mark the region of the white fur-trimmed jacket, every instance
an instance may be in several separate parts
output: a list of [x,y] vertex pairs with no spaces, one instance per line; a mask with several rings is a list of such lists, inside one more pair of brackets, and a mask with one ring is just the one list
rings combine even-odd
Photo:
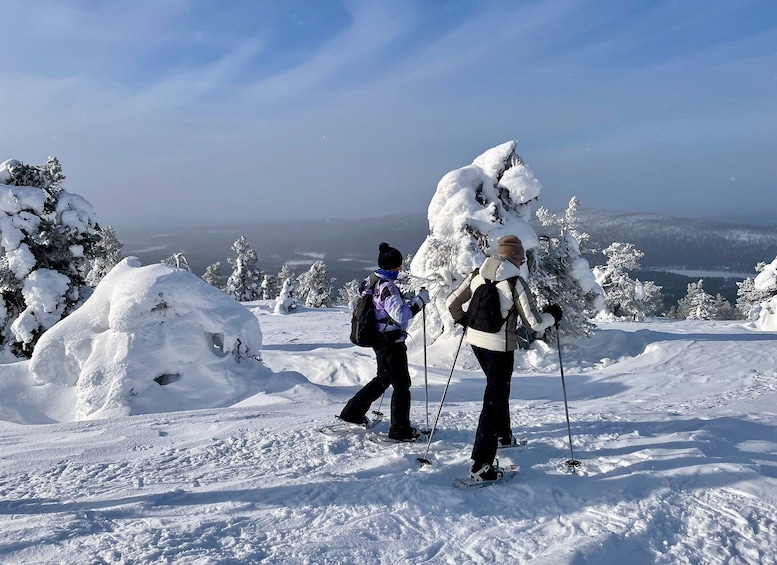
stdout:
[[540,312],[525,280],[521,277],[519,267],[501,256],[493,256],[487,258],[477,272],[470,273],[465,279],[446,299],[446,304],[453,319],[457,321],[464,319],[465,313],[464,307],[471,298],[476,288],[485,283],[485,279],[496,281],[500,297],[501,315],[507,318],[499,332],[489,333],[468,328],[466,335],[469,344],[493,351],[514,351],[518,346],[516,330],[519,317],[525,327],[540,333],[555,323],[552,315]]

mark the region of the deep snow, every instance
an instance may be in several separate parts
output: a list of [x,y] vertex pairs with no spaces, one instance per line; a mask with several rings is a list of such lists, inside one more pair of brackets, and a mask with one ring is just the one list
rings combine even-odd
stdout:
[[[359,433],[334,438],[316,432],[375,371],[372,352],[347,343],[348,312],[341,308],[313,310],[302,308],[289,316],[272,314],[273,302],[248,303],[259,321],[263,337],[262,361],[246,372],[256,393],[229,407],[123,416],[110,419],[30,425],[0,421],[0,561],[4,563],[511,563],[573,564],[594,563],[774,563],[777,559],[777,333],[757,331],[735,322],[651,321],[647,323],[603,324],[591,339],[562,347],[575,456],[583,465],[576,476],[563,469],[569,448],[556,349],[540,345],[517,359],[511,399],[513,430],[529,437],[528,447],[501,455],[503,462],[520,464],[520,475],[510,483],[472,492],[454,491],[449,483],[465,472],[485,381],[465,343],[429,451],[432,466],[418,465],[427,443],[381,446]],[[458,340],[438,340],[428,351],[428,404],[425,393],[422,343],[418,337],[409,344],[414,383],[412,416],[419,425],[434,419]],[[45,394],[29,375],[28,362],[0,366],[0,407],[4,415],[20,412],[30,394]],[[164,387],[172,397],[179,382]]]

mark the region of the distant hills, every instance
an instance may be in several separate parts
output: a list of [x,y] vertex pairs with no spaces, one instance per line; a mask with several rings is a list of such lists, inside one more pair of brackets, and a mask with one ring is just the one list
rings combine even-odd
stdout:
[[[641,270],[631,273],[633,277],[661,285],[667,308],[686,295],[688,283],[703,279],[705,291],[713,295],[720,293],[734,305],[737,291],[736,281],[742,281],[743,275],[755,276],[757,262],[771,262],[777,255],[777,227],[767,227],[674,217],[644,213],[621,213],[597,210],[582,210],[580,214],[580,227],[590,235],[589,247],[602,249],[615,241],[632,243],[645,254],[641,262]],[[604,263],[605,259],[602,255],[594,255],[588,258],[592,265]]]
[[[425,213],[352,220],[334,219],[311,220],[307,219],[212,226],[173,227],[160,229],[123,229],[117,234],[124,245],[124,255],[136,255],[146,264],[159,261],[178,251],[185,254],[195,274],[201,275],[208,265],[221,260],[225,275],[230,271],[227,258],[232,257],[231,244],[243,234],[258,254],[261,269],[276,274],[284,262],[290,262],[301,273],[315,258],[324,260],[332,277],[340,284],[363,276],[375,266],[378,244],[385,240],[405,254],[415,253],[429,232]],[[589,247],[602,249],[614,241],[631,243],[644,252],[641,271],[634,274],[643,280],[652,280],[663,286],[669,305],[683,296],[688,282],[699,279],[666,272],[672,270],[748,273],[755,275],[755,265],[761,261],[769,262],[777,256],[777,227],[754,226],[665,216],[654,214],[580,210],[580,228],[590,235]],[[736,292],[734,278],[721,277],[705,277],[705,289],[712,294],[719,292],[733,302]],[[604,256],[589,256],[592,265],[604,263]],[[539,234],[546,228],[535,226]]]
[[590,246],[602,248],[615,241],[631,243],[645,253],[642,263],[643,268],[681,268],[689,270],[707,270],[755,273],[755,265],[761,261],[771,262],[777,254],[777,227],[751,226],[642,213],[621,213],[593,210],[582,210],[580,214],[580,225],[591,237]]

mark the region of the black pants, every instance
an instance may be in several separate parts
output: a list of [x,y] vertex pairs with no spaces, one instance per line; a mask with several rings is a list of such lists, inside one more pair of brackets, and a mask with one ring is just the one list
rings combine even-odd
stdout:
[[372,403],[383,395],[389,386],[393,387],[391,402],[391,432],[400,433],[411,428],[409,416],[411,400],[410,388],[411,382],[408,369],[407,350],[405,343],[389,341],[374,347],[377,363],[377,375],[349,400],[341,413],[341,418],[352,421],[356,421],[365,416]]
[[486,385],[481,413],[471,456],[474,463],[473,467],[479,467],[486,463],[493,464],[497,450],[498,438],[511,435],[509,405],[510,387],[514,361],[514,352],[500,352],[487,350],[476,346],[472,346],[473,351],[486,376]]

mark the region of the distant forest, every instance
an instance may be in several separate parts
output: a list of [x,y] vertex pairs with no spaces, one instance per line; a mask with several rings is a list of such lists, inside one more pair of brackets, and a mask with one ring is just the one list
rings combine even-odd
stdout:
[[[124,244],[123,254],[136,256],[145,264],[157,262],[177,252],[184,253],[195,274],[202,275],[208,265],[220,260],[226,275],[230,270],[227,263],[232,244],[241,234],[258,253],[260,269],[276,275],[283,264],[289,262],[298,274],[306,270],[313,260],[322,258],[338,287],[350,280],[362,278],[375,266],[379,242],[386,241],[407,255],[418,249],[428,233],[426,214],[351,220],[294,220],[231,225],[125,229],[117,230],[119,238]],[[580,210],[580,228],[590,235],[589,248],[601,249],[616,241],[633,244],[645,253],[640,269],[631,275],[644,281],[651,280],[662,287],[668,307],[685,295],[687,284],[699,279],[670,273],[666,269],[754,273],[757,262],[769,262],[777,256],[777,227],[749,226],[671,217],[652,214]],[[733,303],[736,299],[736,278],[704,277],[704,290],[713,295],[719,293]],[[602,255],[589,254],[591,266],[605,263]],[[539,234],[544,228],[535,226]]]

